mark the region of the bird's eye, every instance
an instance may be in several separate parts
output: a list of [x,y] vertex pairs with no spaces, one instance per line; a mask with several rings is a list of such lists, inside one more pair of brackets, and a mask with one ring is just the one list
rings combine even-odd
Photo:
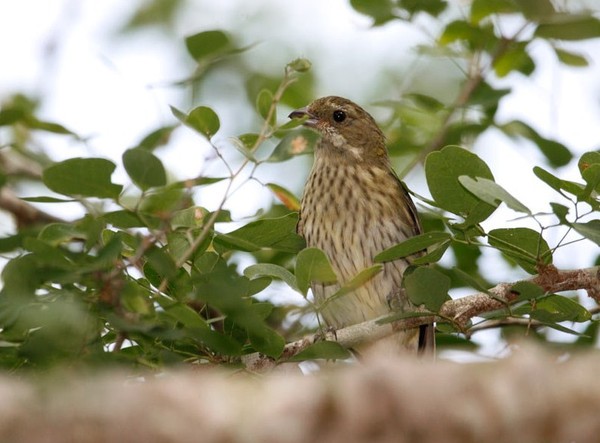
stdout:
[[347,116],[345,112],[341,110],[337,110],[333,112],[333,118],[335,122],[339,123],[343,122],[346,118]]

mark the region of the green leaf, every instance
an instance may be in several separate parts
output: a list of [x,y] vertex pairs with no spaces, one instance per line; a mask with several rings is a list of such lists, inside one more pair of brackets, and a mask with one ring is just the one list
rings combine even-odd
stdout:
[[220,129],[220,122],[218,116],[210,107],[200,106],[192,110],[186,118],[186,124],[205,136],[209,139]]
[[592,220],[585,223],[572,223],[571,225],[577,232],[583,236],[599,245],[600,245],[600,220]]
[[377,262],[382,262],[391,261],[399,258],[406,257],[410,255],[424,250],[431,246],[451,240],[451,235],[444,232],[428,232],[408,239],[377,254],[373,259]]
[[186,47],[192,58],[198,62],[208,57],[215,57],[227,52],[231,49],[231,44],[229,35],[222,31],[218,30],[213,30],[209,31],[201,32],[185,38]]
[[541,299],[536,302],[536,309],[530,313],[531,318],[546,323],[550,323],[566,321],[583,322],[591,320],[591,313],[578,303],[571,299],[563,296],[553,294],[547,297]]
[[[267,89],[262,89],[258,95],[256,101],[256,107],[259,114],[262,118],[266,120],[269,115],[269,112],[273,103],[273,95],[271,91]],[[269,121],[269,124],[273,125],[275,121],[276,117],[276,113],[274,111]]]
[[190,335],[202,344],[210,349],[214,352],[224,355],[233,356],[239,356],[242,352],[242,347],[240,343],[231,337],[207,328],[196,328],[190,331]]
[[158,128],[150,133],[140,141],[138,147],[151,151],[155,150],[155,149],[168,143],[173,132],[178,126],[173,125]]
[[568,224],[568,220],[566,218],[569,212],[569,208],[561,204],[552,202],[551,201],[550,205],[554,214],[556,215],[559,220],[561,224]]
[[542,168],[536,166],[533,169],[534,174],[541,180],[553,189],[562,194],[564,190],[565,191],[574,195],[579,196],[583,194],[585,187],[578,183],[573,182],[560,179]]
[[172,106],[170,107],[174,115],[183,123],[196,131],[210,140],[210,139],[220,128],[220,122],[218,116],[211,108],[203,106],[196,107],[187,115],[181,111]]
[[446,301],[450,299],[448,292],[451,286],[451,281],[449,277],[432,268],[426,267],[417,267],[412,272],[408,271],[405,273],[403,283],[410,301],[417,306],[423,305],[429,310],[433,312],[438,312],[441,307]]
[[252,222],[232,232],[225,234],[219,234],[214,238],[215,243],[219,244],[226,248],[240,250],[250,252],[257,251],[264,248],[269,248],[286,252],[295,253],[304,247],[304,241],[295,231],[298,216],[295,212],[282,217],[269,219],[263,219]]
[[404,9],[410,13],[411,17],[420,12],[424,12],[436,17],[447,8],[447,2],[444,0],[399,0],[399,6]]
[[265,326],[261,328],[255,328],[248,330],[249,339],[254,349],[272,358],[278,358],[283,351],[285,344],[284,338],[271,328]]
[[469,219],[470,224],[476,224],[486,219],[495,210],[494,206],[485,203],[464,188],[459,181],[459,177],[463,176],[480,177],[493,180],[493,176],[488,166],[479,157],[462,148],[455,146],[448,146],[440,151],[433,152],[427,156],[425,166],[426,177],[430,192],[437,204],[442,208]]
[[108,160],[100,158],[72,158],[53,165],[45,169],[43,173],[43,181],[46,186],[53,191],[65,195],[75,195],[87,197],[110,198],[117,199],[122,189],[122,185],[116,185],[111,182],[111,176],[116,167],[114,163]]
[[561,15],[555,14],[552,22],[543,23],[539,25],[535,31],[534,35],[539,38],[564,40],[571,41],[591,39],[600,37],[600,20],[590,15],[579,15],[566,13]]
[[166,187],[167,188],[158,188],[145,196],[140,206],[140,210],[145,213],[154,214],[159,217],[162,217],[186,206],[186,202],[189,197],[187,195],[182,189]]
[[375,26],[383,24],[395,18],[393,11],[394,6],[391,0],[350,0],[350,4],[357,12],[373,17]]
[[305,248],[297,256],[295,270],[297,285],[302,294],[305,296],[312,281],[325,284],[331,284],[337,282],[337,277],[331,266],[329,260],[323,251],[317,248]]
[[166,173],[162,162],[148,150],[140,148],[126,150],[122,157],[124,166],[128,174],[132,180],[140,189],[144,191],[152,187],[158,187],[166,185]]
[[139,227],[143,227],[147,225],[139,219],[136,213],[131,211],[125,210],[119,210],[117,211],[109,212],[102,215],[102,219],[107,223],[119,228],[125,229]]
[[267,183],[266,185],[269,189],[283,204],[286,208],[292,211],[300,211],[300,202],[297,197],[288,190],[274,183]]
[[508,229],[497,229],[493,230],[488,233],[488,241],[490,245],[504,253],[509,257],[516,261],[523,269],[532,274],[537,272],[536,265],[541,264],[548,264],[552,263],[552,256],[547,243],[538,232],[528,228],[512,228]]
[[576,67],[585,67],[589,66],[589,62],[585,55],[576,53],[559,48],[554,48],[556,54],[560,62],[567,66]]
[[376,275],[380,273],[383,269],[383,265],[377,264],[370,267],[366,268],[362,270],[349,281],[345,284],[338,290],[324,301],[319,307],[321,309],[328,304],[341,297],[345,295],[350,293],[359,288],[365,283],[370,280]]
[[412,259],[411,263],[415,265],[420,265],[432,263],[439,261],[441,259],[445,252],[451,244],[451,240],[447,240],[433,246],[429,248],[427,253],[421,256]]
[[494,61],[493,67],[496,74],[500,78],[504,77],[513,71],[518,71],[526,75],[528,75],[532,73],[535,67],[535,65],[532,59],[527,52],[527,46],[528,42],[514,42],[509,46],[507,50],[501,53]]
[[301,292],[298,287],[296,281],[296,277],[289,271],[281,266],[269,263],[260,263],[247,267],[244,271],[244,275],[251,280],[257,278],[267,276],[279,279],[286,283],[289,287],[296,291]]
[[471,5],[470,15],[471,21],[477,24],[483,19],[494,14],[505,14],[517,12],[518,8],[512,0],[474,0]]
[[550,0],[515,0],[515,2],[519,7],[525,17],[526,18],[533,21],[538,21],[542,20],[545,21],[549,19],[555,15],[556,11]]
[[57,246],[63,243],[68,242],[75,238],[82,238],[82,234],[73,224],[61,223],[52,223],[45,226],[39,234],[37,238],[53,246]]
[[514,284],[511,288],[511,292],[518,294],[518,301],[537,299],[545,294],[544,290],[539,286],[533,283],[526,281],[521,281]]
[[492,45],[498,40],[491,28],[484,26],[476,26],[464,20],[455,20],[447,25],[439,38],[439,43],[442,45],[448,45],[456,41],[467,41],[470,48],[482,48]]
[[173,302],[168,304],[164,304],[163,308],[166,314],[172,317],[177,321],[189,328],[208,329],[208,326],[205,320],[193,309],[183,303],[177,302]]
[[585,152],[580,158],[578,162],[578,166],[581,174],[587,184],[584,196],[588,196],[594,191],[600,194],[600,152]]
[[483,178],[477,177],[474,179],[467,176],[460,176],[459,179],[460,183],[470,192],[483,201],[491,205],[496,206],[502,201],[511,209],[517,212],[525,213],[531,216],[531,211],[502,187],[494,182],[494,181]]
[[78,201],[75,199],[62,199],[51,197],[44,196],[41,196],[37,197],[24,197],[20,199],[28,202],[45,203],[64,203]]
[[331,360],[341,360],[351,358],[351,353],[337,342],[327,341],[319,341],[312,344],[297,354],[288,359],[287,361],[294,362],[300,362],[310,360],[324,359]]
[[572,160],[573,156],[567,147],[557,141],[548,139],[542,136],[530,126],[519,120],[514,120],[498,127],[509,137],[523,137],[531,140],[553,166],[558,167],[567,165]]
[[314,131],[306,128],[301,129],[288,133],[277,145],[270,156],[267,160],[269,162],[281,162],[289,159],[294,156],[313,153],[315,145],[320,139],[320,135]]

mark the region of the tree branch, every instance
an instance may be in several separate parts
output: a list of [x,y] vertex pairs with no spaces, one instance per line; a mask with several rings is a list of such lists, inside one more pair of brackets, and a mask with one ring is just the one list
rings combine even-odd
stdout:
[[600,358],[596,353],[578,353],[565,359],[532,347],[512,346],[512,357],[493,363],[462,364],[445,361],[428,362],[411,357],[370,360],[363,364],[323,371],[308,377],[302,375],[251,377],[224,371],[164,372],[158,377],[133,378],[116,373],[97,374],[56,371],[53,377],[0,377],[0,440],[18,443],[81,441],[89,442],[118,441],[153,443],[158,442],[310,442],[438,442],[453,443],[490,442],[588,442],[600,434],[600,385],[596,377]]
[[[323,333],[316,333],[286,345],[282,355],[278,361],[258,353],[250,354],[243,357],[242,361],[248,370],[262,372],[273,369],[276,365],[297,354],[316,342],[322,340],[334,341],[346,348],[351,348],[361,343],[378,340],[391,334],[395,331],[413,328],[431,322],[431,316],[424,314],[423,316],[406,318],[390,323],[388,315],[344,328]],[[477,293],[457,299],[450,300],[443,304],[435,320],[450,321],[462,329],[466,329],[468,323],[472,318],[488,312],[503,308],[512,303],[519,297],[513,290],[515,283],[502,283],[492,288],[486,293]],[[552,293],[573,290],[583,289],[598,302],[597,296],[600,292],[600,266],[583,269],[559,271],[553,266],[544,267],[540,274],[525,281],[538,285],[547,293]]]

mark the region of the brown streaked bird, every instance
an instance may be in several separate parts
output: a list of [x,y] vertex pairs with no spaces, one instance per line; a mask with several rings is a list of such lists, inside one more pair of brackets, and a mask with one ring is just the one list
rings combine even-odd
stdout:
[[[330,96],[318,99],[306,107],[292,112],[290,118],[308,117],[303,124],[321,133],[321,139],[315,150],[314,163],[303,194],[297,233],[304,237],[308,247],[317,247],[324,251],[338,277],[338,284],[313,284],[312,288],[316,303],[320,305],[360,271],[373,265],[375,254],[422,232],[415,206],[406,189],[392,169],[385,142],[385,136],[369,113],[356,104],[345,98]],[[415,310],[401,287],[403,274],[410,261],[404,258],[385,263],[382,271],[354,291],[325,304],[320,314],[328,325],[337,329],[378,317],[392,312],[392,305],[395,310],[408,311]],[[435,346],[433,323],[413,330],[400,331],[375,343],[378,349],[393,353],[425,351],[432,354]],[[359,352],[371,345],[358,348]]]

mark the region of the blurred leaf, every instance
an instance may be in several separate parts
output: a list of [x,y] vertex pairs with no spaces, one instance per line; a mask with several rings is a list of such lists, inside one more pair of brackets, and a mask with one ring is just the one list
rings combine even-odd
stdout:
[[399,6],[404,9],[410,13],[411,17],[420,12],[424,12],[436,17],[441,13],[447,8],[447,2],[444,0],[399,0]]
[[231,41],[228,34],[219,30],[208,31],[202,32],[186,37],[185,42],[188,52],[197,63],[210,56],[212,58],[221,55],[231,49]]
[[181,111],[171,106],[171,109],[173,113],[181,122],[195,130],[202,135],[209,139],[220,129],[220,122],[218,116],[211,108],[203,106],[196,107],[187,115]]
[[330,284],[337,282],[337,277],[331,266],[329,260],[323,251],[317,248],[305,248],[297,256],[295,270],[297,285],[302,294],[306,295],[311,282]]
[[329,360],[341,360],[351,358],[351,353],[337,342],[327,341],[319,341],[312,344],[297,354],[286,360],[292,362],[300,362],[310,360],[324,359]]
[[470,17],[472,22],[477,23],[490,15],[497,14],[506,14],[518,12],[518,8],[513,0],[474,0],[471,5]]
[[374,19],[374,26],[381,25],[395,18],[393,11],[394,6],[391,0],[350,0],[350,6],[358,12],[369,16]]
[[428,247],[451,240],[450,234],[443,232],[428,232],[410,238],[377,254],[373,259],[377,262],[385,262],[408,256],[415,253],[426,250]]
[[28,202],[47,203],[62,203],[78,201],[75,199],[61,199],[52,197],[40,196],[38,197],[23,197],[20,199]]
[[491,246],[498,249],[517,262],[523,269],[532,274],[537,272],[536,265],[541,264],[552,264],[552,257],[548,245],[538,232],[528,228],[516,228],[504,229],[494,229],[488,233],[488,241]]
[[509,45],[507,49],[498,56],[494,61],[494,70],[497,76],[501,78],[507,75],[513,71],[518,71],[526,75],[531,74],[534,70],[535,66],[534,62],[527,52],[527,48],[528,42],[514,42]]
[[535,36],[541,38],[574,41],[596,38],[600,37],[600,20],[590,15],[580,15],[564,13],[565,14],[555,14],[551,21],[540,24],[535,31]]
[[53,246],[57,246],[63,243],[68,242],[75,238],[82,238],[82,233],[73,224],[61,223],[49,223],[39,232],[38,239]]
[[266,276],[279,279],[286,283],[290,288],[301,293],[296,283],[296,277],[289,271],[281,266],[269,263],[260,263],[247,267],[244,271],[244,275],[250,279],[253,279]]
[[567,147],[560,143],[543,137],[529,125],[519,120],[514,120],[498,127],[506,134],[511,137],[521,136],[531,140],[546,157],[553,166],[557,167],[567,165],[572,159],[572,154]]
[[568,66],[577,67],[585,67],[589,66],[589,62],[585,55],[576,53],[562,49],[558,48],[554,48],[556,54],[560,62]]
[[[269,117],[269,112],[273,103],[273,95],[271,91],[267,89],[262,89],[258,95],[256,101],[256,108],[260,116],[265,120]],[[276,120],[276,114],[274,111],[270,118],[268,123],[273,126]]]
[[119,228],[125,229],[145,226],[145,223],[140,220],[136,213],[131,211],[125,210],[119,210],[117,211],[109,212],[102,215],[102,219],[107,223]]
[[296,196],[286,189],[276,184],[272,183],[267,183],[266,185],[271,191],[283,204],[286,208],[292,211],[300,211],[300,201],[296,197]]
[[266,326],[249,329],[248,332],[249,338],[252,345],[257,351],[272,358],[278,358],[283,351],[285,344],[284,338],[275,331]]
[[132,180],[141,190],[145,191],[152,187],[157,187],[166,185],[166,173],[163,165],[161,161],[149,151],[142,148],[134,148],[126,151],[122,157],[124,166],[128,174]]
[[305,128],[300,129],[286,134],[276,147],[270,156],[267,160],[269,162],[282,162],[289,159],[294,156],[304,154],[308,154],[312,153],[317,142],[320,138],[320,135],[315,131]]
[[140,141],[138,147],[151,151],[155,150],[155,149],[168,143],[173,132],[177,127],[172,125],[170,126],[164,126],[159,128],[155,130],[150,133]]
[[530,20],[537,21],[551,19],[555,15],[556,11],[553,5],[550,0],[515,0],[515,2],[519,7],[520,11],[523,13],[524,17]]
[[488,166],[480,158],[464,149],[456,146],[448,146],[440,151],[433,152],[427,156],[425,164],[425,173],[430,192],[436,203],[442,208],[464,217],[469,217],[470,224],[475,224],[486,219],[495,209],[495,207],[483,202],[468,191],[460,184],[459,177],[463,176],[480,177],[493,180],[493,176]]
[[570,321],[577,322],[584,322],[590,320],[591,316],[590,312],[578,303],[566,297],[552,294],[537,301],[536,308],[529,314],[533,319],[547,323],[554,322]]
[[282,251],[294,253],[300,250],[304,245],[303,239],[295,232],[297,221],[297,214],[289,214],[282,217],[270,219],[263,219],[252,222],[232,232],[225,234],[218,234],[213,241],[227,248],[251,252],[259,250],[263,248],[270,248]]
[[544,295],[544,290],[539,286],[533,283],[526,281],[521,281],[514,284],[511,288],[511,292],[518,294],[517,301],[536,299]]
[[100,158],[72,158],[53,165],[45,169],[43,173],[43,182],[51,190],[64,195],[78,195],[88,197],[110,198],[117,199],[122,189],[122,185],[116,185],[111,182],[111,176],[116,167],[114,163],[108,160]]
[[403,283],[410,301],[417,306],[424,305],[430,312],[438,312],[443,303],[450,299],[448,292],[450,288],[450,278],[435,269],[426,267],[417,267],[412,272],[408,271],[405,273]]
[[214,352],[222,355],[233,356],[239,356],[242,352],[242,345],[231,337],[207,328],[196,328],[191,331],[191,335],[197,340]]
[[193,206],[179,211],[176,211],[171,218],[171,226],[173,229],[184,228],[196,228],[201,227],[204,223],[204,221],[209,214],[209,212],[204,208],[196,206]]
[[206,322],[196,311],[185,304],[180,302],[174,302],[162,306],[166,314],[172,317],[179,322],[188,327],[200,329],[208,329],[208,326]]
[[585,223],[572,223],[571,225],[577,232],[583,236],[599,245],[600,245],[600,220],[595,219]]
[[463,41],[467,42],[470,48],[479,50],[483,48],[490,47],[496,43],[498,39],[494,34],[493,29],[488,26],[476,26],[464,20],[455,20],[447,25],[439,38],[439,43],[442,45],[447,45],[457,41]]
[[146,213],[153,214],[160,218],[170,217],[171,213],[175,211],[180,210],[189,205],[189,197],[185,192],[178,188],[165,187],[167,188],[158,188],[147,194],[142,201],[140,208],[141,211]]
[[460,176],[459,181],[464,187],[478,198],[489,204],[497,207],[502,200],[509,208],[517,212],[521,212],[526,214],[531,215],[531,211],[503,188],[491,180],[479,177],[473,178],[466,176]]
[[178,14],[185,2],[182,0],[149,0],[139,4],[134,10],[135,12],[124,26],[123,30],[134,30],[150,26],[158,26],[170,28],[175,24]]

